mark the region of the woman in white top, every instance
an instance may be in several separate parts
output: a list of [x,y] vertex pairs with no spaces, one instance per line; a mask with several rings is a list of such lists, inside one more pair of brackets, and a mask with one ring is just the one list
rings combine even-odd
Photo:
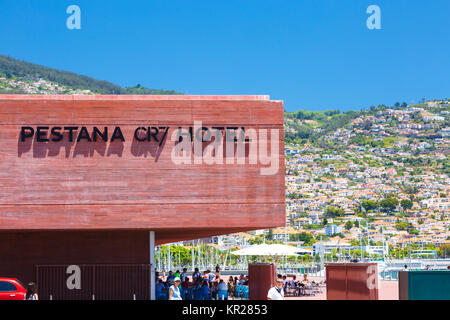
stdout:
[[27,287],[27,291],[25,296],[25,300],[38,300],[38,295],[36,291],[35,283],[31,282],[30,282]]
[[182,300],[182,299],[179,286],[180,286],[181,281],[180,278],[176,277],[175,276],[174,283],[169,289],[169,300]]

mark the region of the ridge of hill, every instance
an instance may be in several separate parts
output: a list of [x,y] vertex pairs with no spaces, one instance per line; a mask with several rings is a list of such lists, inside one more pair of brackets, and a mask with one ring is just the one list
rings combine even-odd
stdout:
[[[351,128],[353,123],[359,119],[363,119],[367,122],[365,126],[369,126],[367,119],[379,118],[383,116],[386,112],[392,116],[382,121],[399,123],[404,122],[406,118],[417,124],[434,123],[433,129],[439,129],[450,126],[450,99],[437,99],[426,101],[424,98],[420,103],[408,105],[406,102],[401,103],[397,102],[392,106],[380,105],[376,107],[372,106],[367,110],[341,112],[340,110],[314,111],[299,110],[295,112],[284,112],[286,143],[318,142],[324,137],[340,129],[347,129]],[[410,116],[399,118],[395,115],[404,113]]]
[[182,94],[172,90],[161,90],[145,88],[139,84],[138,85],[123,88],[110,82],[103,80],[98,80],[94,78],[72,72],[51,68],[40,65],[27,62],[4,55],[0,55],[0,93],[21,94],[125,94],[134,94],[151,95],[160,94],[169,95]]

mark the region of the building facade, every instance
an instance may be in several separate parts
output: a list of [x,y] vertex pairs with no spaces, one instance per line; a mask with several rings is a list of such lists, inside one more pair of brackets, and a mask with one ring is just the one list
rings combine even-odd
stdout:
[[266,96],[46,96],[0,95],[0,276],[16,277],[24,282],[36,281],[36,265],[98,264],[148,264],[150,260],[149,231],[154,232],[154,245],[244,231],[276,227],[285,224],[283,120],[283,102],[272,101]]

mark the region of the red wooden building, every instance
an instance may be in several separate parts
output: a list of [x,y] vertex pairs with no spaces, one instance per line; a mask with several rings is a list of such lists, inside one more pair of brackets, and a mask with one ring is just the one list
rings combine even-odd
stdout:
[[[283,105],[282,101],[272,101],[266,96],[54,96],[0,95],[0,276],[16,277],[24,282],[36,281],[38,265],[91,265],[148,264],[152,261],[154,245],[236,232],[280,226],[285,223],[284,178]],[[257,136],[245,137],[245,162],[208,163],[201,157],[213,140],[206,142],[203,133],[220,131],[223,137],[223,155],[233,158],[233,154],[225,148],[226,136],[240,130],[246,133],[252,128]],[[195,145],[195,132],[200,132],[200,160],[193,161],[197,153],[191,150],[191,163],[175,163],[173,153],[181,142],[188,141]],[[268,145],[268,153],[275,155],[278,163],[276,169],[262,174],[262,170],[270,166],[263,158],[260,147]],[[250,163],[251,153],[256,151],[256,162]],[[252,149],[251,144],[257,138],[258,148]],[[176,135],[182,132],[191,134],[181,138]],[[236,151],[238,138],[233,138]],[[278,136],[270,135],[277,130]],[[216,148],[212,155],[219,154]]]

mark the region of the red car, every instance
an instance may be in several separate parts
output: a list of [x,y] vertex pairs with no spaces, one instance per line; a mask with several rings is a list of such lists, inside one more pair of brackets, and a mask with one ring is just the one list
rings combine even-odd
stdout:
[[1,278],[0,276],[0,300],[25,300],[26,291],[25,287],[18,279],[10,278]]

